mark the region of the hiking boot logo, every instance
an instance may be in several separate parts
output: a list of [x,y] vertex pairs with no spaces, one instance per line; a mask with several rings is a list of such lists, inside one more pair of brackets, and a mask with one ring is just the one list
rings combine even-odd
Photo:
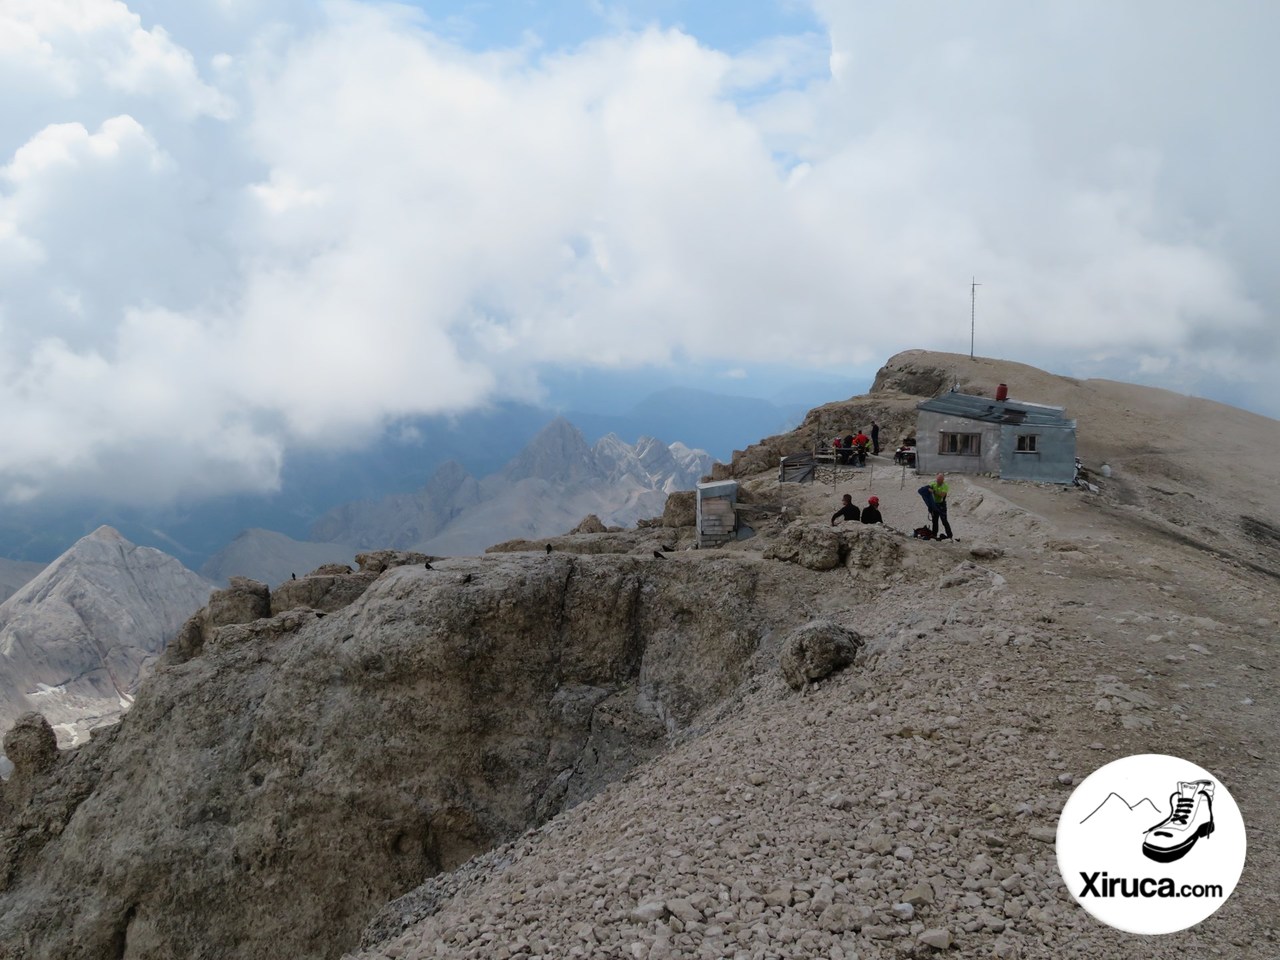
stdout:
[[1141,850],[1148,859],[1163,863],[1177,861],[1187,854],[1201,837],[1207,838],[1214,832],[1213,803],[1214,783],[1210,779],[1178,783],[1178,788],[1170,797],[1170,814],[1164,820],[1145,831]]
[[1056,833],[1057,863],[1068,892],[1085,911],[1104,924],[1136,934],[1159,935],[1185,929],[1210,917],[1231,895],[1243,873],[1247,844],[1244,822],[1229,787],[1209,771],[1181,758],[1158,754],[1139,754],[1106,762],[1076,786],[1062,808]]

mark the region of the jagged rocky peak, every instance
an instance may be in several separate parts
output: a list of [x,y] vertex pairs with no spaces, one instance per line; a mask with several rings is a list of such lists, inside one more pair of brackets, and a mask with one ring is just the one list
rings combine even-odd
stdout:
[[597,442],[594,451],[597,462],[613,482],[629,477],[646,486],[650,486],[665,493],[693,488],[701,477],[709,470],[712,459],[705,451],[692,449],[681,443],[668,445],[653,437],[641,436],[633,447],[613,434],[608,434]]
[[83,740],[92,728],[119,718],[162,649],[188,616],[205,602],[214,586],[162,551],[133,544],[111,527],[103,526],[82,538],[0,606],[0,733],[25,712],[36,711],[48,718],[64,747]]
[[642,436],[637,441],[634,448],[635,455],[650,475],[665,475],[680,469],[669,447],[656,438],[648,436]]
[[704,450],[691,448],[679,441],[665,446],[659,439],[641,436],[636,445],[637,456],[657,486],[667,493],[693,489],[702,477],[710,472],[714,459]]
[[501,472],[508,480],[539,479],[551,482],[572,483],[604,478],[592,450],[579,429],[563,417],[556,417],[517,454]]
[[636,450],[615,434],[609,433],[597,441],[592,452],[599,470],[613,482],[629,477],[645,485],[649,485],[651,478],[636,454]]

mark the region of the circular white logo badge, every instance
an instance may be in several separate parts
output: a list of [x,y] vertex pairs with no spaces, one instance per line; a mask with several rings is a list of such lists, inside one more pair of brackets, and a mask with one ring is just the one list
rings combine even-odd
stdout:
[[1237,805],[1224,785],[1205,770],[1177,757],[1146,753],[1117,760],[1097,769],[1072,792],[1059,819],[1056,842],[1058,865],[1069,891],[1086,911],[1108,925],[1136,934],[1166,934],[1190,927],[1214,913],[1233,892],[1243,869],[1246,852],[1245,828]]

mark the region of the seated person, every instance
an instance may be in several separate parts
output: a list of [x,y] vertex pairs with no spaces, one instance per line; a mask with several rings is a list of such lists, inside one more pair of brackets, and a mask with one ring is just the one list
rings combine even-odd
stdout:
[[851,495],[845,494],[842,498],[842,507],[831,517],[831,525],[835,526],[838,520],[849,520],[855,522],[859,521],[860,517],[860,509],[853,505]]
[[849,464],[853,462],[854,435],[848,433],[842,440],[843,453],[838,461],[843,464]]
[[873,495],[868,500],[867,506],[861,512],[861,523],[866,524],[883,524],[883,520],[880,512],[878,508],[879,502],[879,498]]

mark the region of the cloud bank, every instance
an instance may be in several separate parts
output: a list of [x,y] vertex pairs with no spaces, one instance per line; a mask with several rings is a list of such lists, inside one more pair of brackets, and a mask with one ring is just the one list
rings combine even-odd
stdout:
[[1274,248],[1276,133],[1268,128],[1270,5],[991,3],[814,4],[822,32],[768,37],[730,54],[673,27],[607,28],[573,47],[460,45],[414,8],[390,4],[15,0],[0,7],[0,83],[25,92],[0,115],[0,493],[10,501],[90,492],[137,502],[271,488],[291,447],[353,444],[398,416],[461,410],[499,396],[531,396],[546,365],[622,367],[680,361],[859,369],[904,348],[969,349],[969,279],[979,280],[977,352],[1206,393],[1231,378],[1235,400],[1280,416],[1270,381],[1278,361]]

